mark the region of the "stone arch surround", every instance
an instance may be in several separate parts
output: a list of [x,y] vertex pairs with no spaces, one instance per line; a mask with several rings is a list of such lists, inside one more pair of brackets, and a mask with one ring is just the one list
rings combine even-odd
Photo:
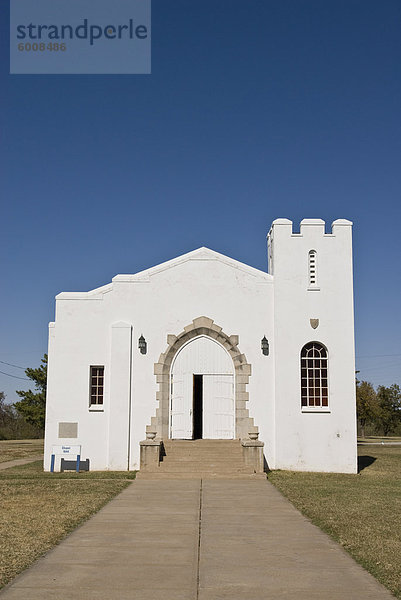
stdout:
[[168,439],[169,435],[170,391],[170,371],[172,362],[175,356],[184,344],[192,339],[201,335],[208,336],[221,344],[229,353],[233,361],[235,372],[235,412],[236,416],[235,435],[236,439],[249,439],[249,433],[258,433],[258,429],[255,425],[246,406],[249,398],[247,387],[251,373],[251,366],[247,361],[245,355],[238,350],[239,338],[236,334],[229,336],[223,332],[221,327],[217,326],[212,319],[204,316],[194,319],[178,336],[170,334],[166,337],[168,346],[165,352],[160,355],[158,362],[154,364],[154,373],[160,390],[156,393],[156,398],[159,404],[155,416],[151,418],[151,424],[146,427],[147,433],[156,433],[156,438],[163,440]]

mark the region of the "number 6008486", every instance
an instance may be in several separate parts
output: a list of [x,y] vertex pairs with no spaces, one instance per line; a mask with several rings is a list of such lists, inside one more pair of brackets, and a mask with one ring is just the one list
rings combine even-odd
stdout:
[[46,51],[66,51],[66,43],[51,43],[53,42],[45,43],[31,43],[27,42],[18,44],[18,51],[39,51],[41,52]]

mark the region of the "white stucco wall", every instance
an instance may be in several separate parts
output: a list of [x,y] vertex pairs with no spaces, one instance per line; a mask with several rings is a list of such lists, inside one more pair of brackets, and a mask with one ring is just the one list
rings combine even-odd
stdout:
[[[146,427],[156,413],[158,388],[153,366],[167,347],[167,334],[179,335],[197,317],[208,316],[228,335],[239,335],[238,347],[253,369],[248,386],[249,397],[248,410],[260,432],[259,439],[265,443],[265,455],[270,468],[325,471],[356,472],[356,458],[351,225],[348,221],[335,221],[332,234],[324,234],[324,222],[303,220],[300,234],[293,234],[291,221],[281,219],[274,222],[269,237],[272,255],[268,274],[204,248],[195,251],[136,275],[117,275],[111,284],[87,293],[60,293],[56,299],[56,318],[49,328],[49,358],[45,453],[45,469],[49,469],[52,446],[58,444],[81,444],[83,459],[89,458],[91,470],[139,468],[139,442],[145,438]],[[302,412],[300,400],[300,350],[305,343],[315,340],[325,344],[329,354],[329,412]],[[103,407],[89,407],[89,365],[105,365],[105,390]],[[311,248],[317,251],[319,289],[308,290],[308,253]],[[59,422],[78,423],[78,438],[58,438]],[[269,339],[271,355],[263,356],[260,346],[263,335]],[[142,334],[147,341],[147,354],[140,354],[137,340]],[[319,326],[314,331],[310,324],[310,318],[319,319]]]
[[[253,368],[248,389],[250,396],[248,408],[272,457],[274,450],[274,374],[272,357],[262,356],[259,342],[264,335],[273,340],[273,293],[272,278],[268,275],[206,249],[201,249],[180,258],[135,276],[116,276],[111,285],[87,294],[60,293],[56,301],[56,323],[51,328],[45,461],[45,468],[49,468],[51,445],[63,443],[82,444],[82,459],[90,458],[92,469],[126,469],[128,457],[121,452],[119,461],[114,453],[111,458],[109,448],[113,435],[119,435],[121,448],[125,445],[130,447],[130,468],[139,468],[139,442],[145,438],[146,427],[157,411],[156,393],[158,389],[153,367],[167,347],[167,334],[180,334],[196,317],[207,316],[223,329],[226,335],[239,335],[239,348]],[[111,341],[113,324],[132,325],[131,371],[131,400],[125,382],[120,385],[111,371],[113,360]],[[89,393],[89,365],[105,365],[105,394],[103,411],[89,409],[88,405]],[[58,440],[58,422],[78,422],[78,440]],[[138,349],[138,339],[142,333],[147,341],[147,355],[141,355]],[[128,437],[129,406],[131,402],[130,443]]]
[[[269,236],[272,253],[269,270],[274,274],[276,417],[276,468],[315,471],[356,472],[356,431],[352,259],[351,222],[343,220],[334,221],[331,233],[326,234],[324,221],[313,219],[302,220],[299,234],[293,234],[291,221],[279,219],[274,222]],[[325,345],[328,351],[329,389],[329,409],[301,409],[300,398],[300,350],[309,341],[317,341]],[[308,278],[308,254],[312,249],[317,251],[317,286],[310,288]],[[319,325],[315,330],[311,326],[310,319],[319,319]]]

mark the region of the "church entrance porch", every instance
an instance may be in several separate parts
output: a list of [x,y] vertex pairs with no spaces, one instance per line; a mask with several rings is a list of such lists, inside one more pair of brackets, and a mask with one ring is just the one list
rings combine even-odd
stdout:
[[[234,402],[228,411],[224,409],[228,420],[228,412],[235,422],[220,428],[229,431],[229,435],[224,435],[222,439],[248,439],[258,435],[258,428],[249,415],[247,405],[249,397],[247,388],[252,369],[245,356],[239,349],[239,337],[235,335],[228,335],[210,318],[203,316],[196,318],[177,335],[167,334],[167,347],[154,365],[154,372],[159,389],[156,393],[158,405],[155,415],[151,417],[151,422],[146,427],[146,438],[164,441],[168,439],[193,439],[193,416],[189,412],[193,409],[193,375],[203,375],[203,384],[205,384],[205,375],[232,375]],[[202,418],[202,437],[206,437],[205,426],[206,412],[210,405],[203,389]],[[215,344],[216,348],[212,354],[216,360],[207,357],[207,352],[201,352],[209,344]],[[199,351],[198,360],[194,355]],[[224,368],[218,366],[221,361]],[[184,364],[187,359],[189,364]]]
[[257,472],[254,464],[249,464],[244,454],[244,449],[240,440],[208,439],[182,440],[170,439],[163,442],[163,450],[160,462],[156,472],[138,472],[139,478],[146,478],[150,479],[157,478],[185,479],[200,478],[220,478],[242,479],[267,478],[262,469]]
[[[227,335],[210,317],[196,317],[179,335],[167,334],[167,348],[153,368],[159,388],[156,394],[158,405],[156,413],[146,427],[146,439],[140,442],[140,476],[161,476],[168,450],[176,449],[183,459],[190,447],[199,447],[199,452],[206,452],[205,457],[213,454],[213,461],[227,453],[230,444],[234,444],[234,454],[241,451],[243,464],[249,469],[248,473],[263,473],[263,442],[258,440],[258,428],[249,415],[247,404],[249,397],[247,386],[251,372],[251,366],[239,349],[239,336]],[[182,469],[181,476],[194,475]],[[227,474],[227,464],[224,470],[218,476]],[[236,467],[230,471],[238,472]]]

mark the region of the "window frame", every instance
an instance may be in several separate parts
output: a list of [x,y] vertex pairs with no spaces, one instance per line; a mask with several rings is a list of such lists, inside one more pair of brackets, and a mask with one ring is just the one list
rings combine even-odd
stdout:
[[[89,411],[96,412],[100,412],[104,411],[104,407],[105,391],[104,387],[105,377],[105,366],[97,364],[98,365],[89,365],[89,388],[88,393],[89,407],[88,405]],[[93,378],[99,379],[101,376],[103,380],[103,385],[101,386],[98,384],[93,385]],[[101,396],[97,391],[94,395],[92,392],[95,387],[98,391],[100,387],[102,390]],[[102,375],[97,374],[93,374],[93,370],[96,370],[102,369]],[[97,402],[93,403],[92,399],[95,395],[96,399],[101,398],[101,402]]]
[[[302,346],[300,353],[300,403],[301,412],[315,412],[326,413],[331,412],[330,403],[330,392],[329,353],[327,347],[321,342],[315,340],[308,342]],[[309,392],[312,387],[313,391],[319,389],[319,396],[310,397]],[[319,405],[314,405],[310,404],[311,397],[314,402],[317,397],[320,403]],[[326,372],[326,378],[321,374],[324,369]],[[319,356],[315,356],[315,350],[319,350]],[[303,403],[305,399],[304,392],[306,388],[306,404]],[[309,374],[310,369],[313,371],[312,378]],[[322,381],[326,381],[326,385],[322,385]],[[311,355],[306,354],[310,351],[312,351]],[[319,361],[318,366],[315,361]],[[309,385],[311,381],[314,385]],[[326,401],[326,406],[322,403]],[[313,363],[311,366],[308,361]],[[320,354],[323,351],[325,355]],[[318,370],[318,376],[315,375]],[[302,354],[306,351],[305,356]]]

